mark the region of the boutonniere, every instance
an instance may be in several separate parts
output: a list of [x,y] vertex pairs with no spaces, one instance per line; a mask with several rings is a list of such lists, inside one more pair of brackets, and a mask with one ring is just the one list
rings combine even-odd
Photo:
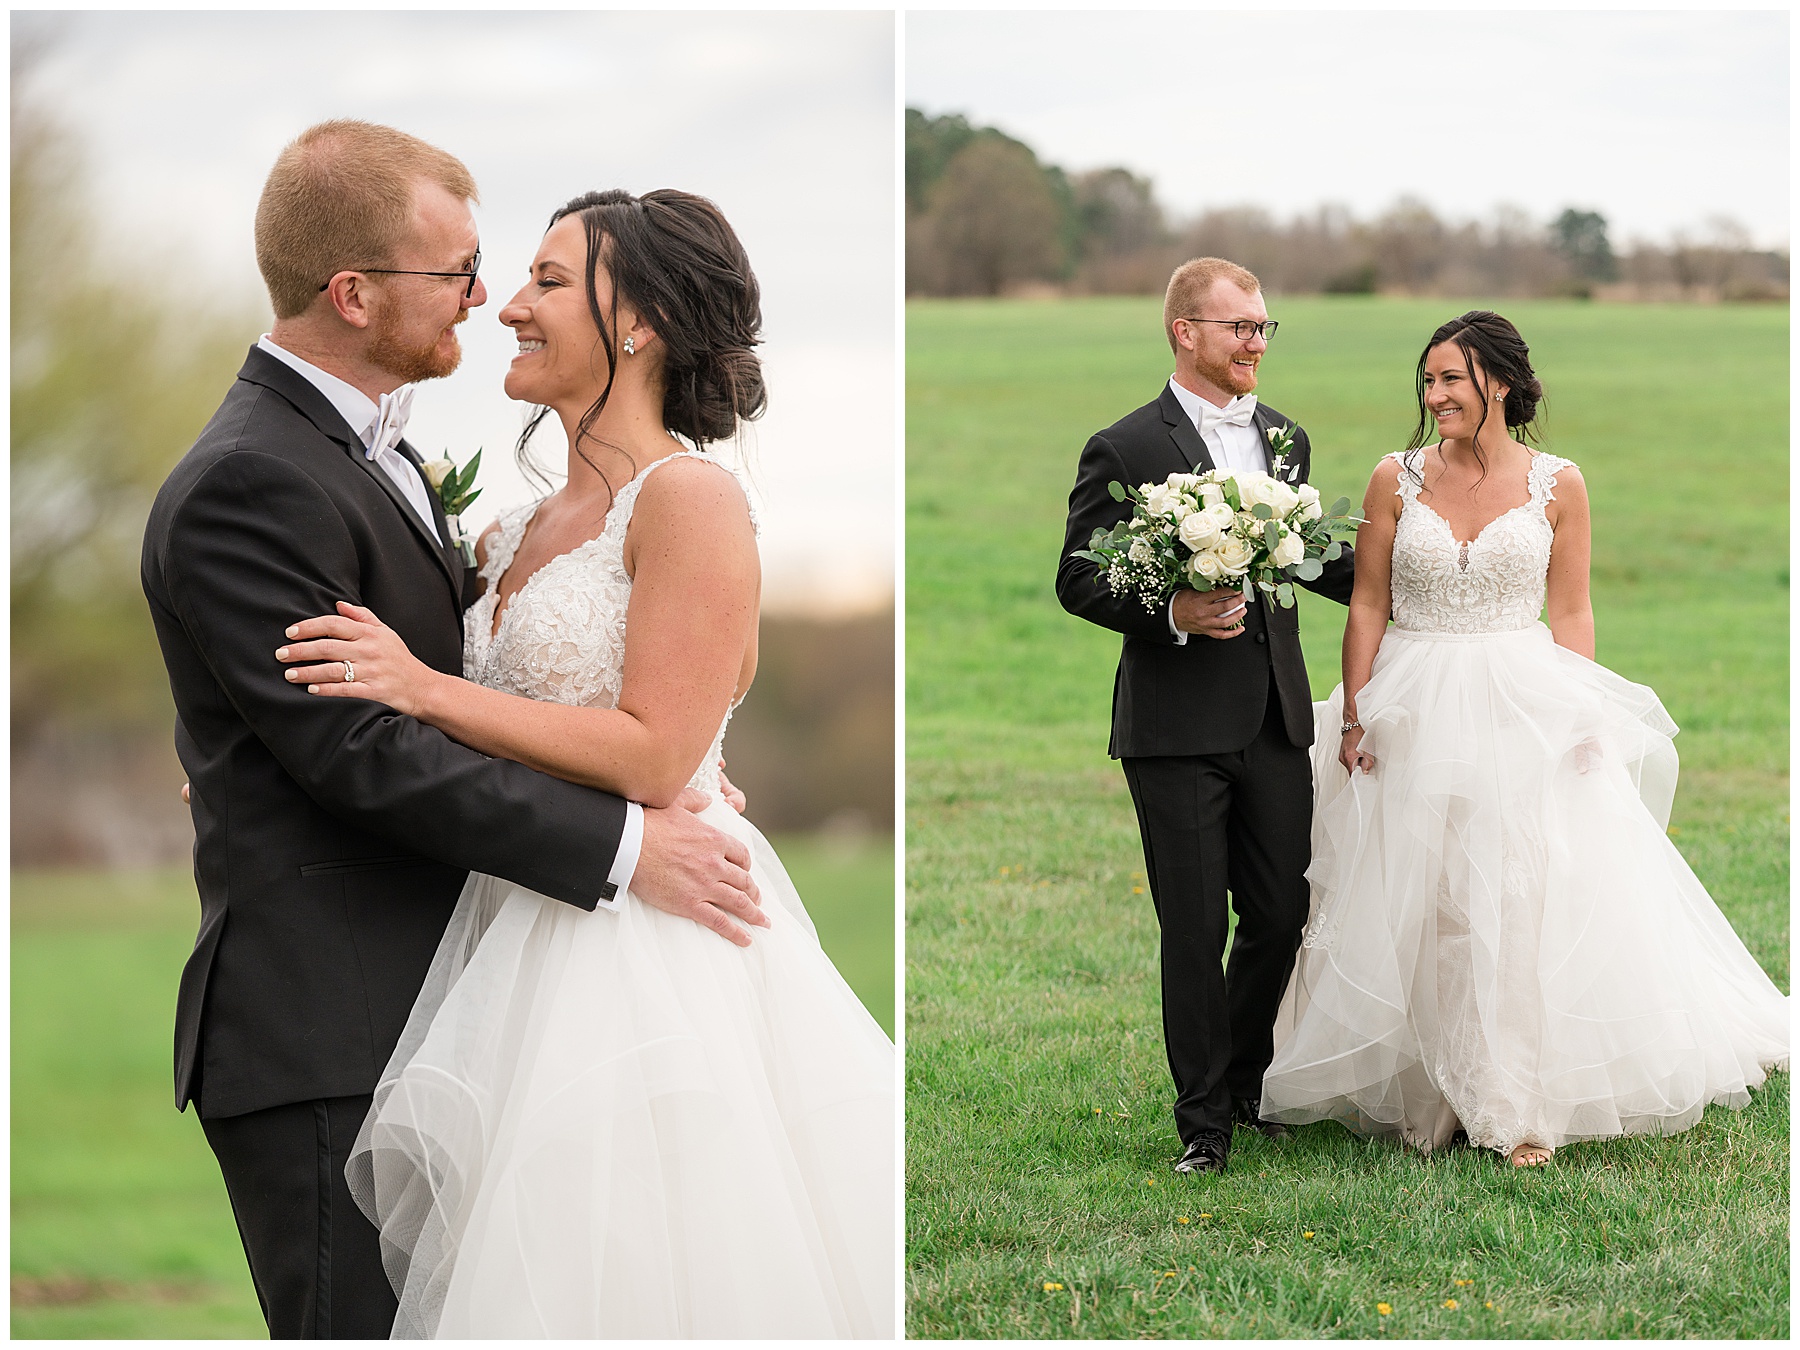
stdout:
[[445,514],[451,542],[457,549],[466,567],[474,565],[473,541],[463,532],[460,516],[479,496],[481,490],[472,486],[480,464],[481,452],[479,448],[466,465],[459,469],[448,456],[424,462],[420,467],[427,480],[437,493]]
[[1296,423],[1283,426],[1268,428],[1266,432],[1271,454],[1271,477],[1292,483],[1298,472],[1298,464],[1289,470],[1285,462],[1293,447],[1297,427]]

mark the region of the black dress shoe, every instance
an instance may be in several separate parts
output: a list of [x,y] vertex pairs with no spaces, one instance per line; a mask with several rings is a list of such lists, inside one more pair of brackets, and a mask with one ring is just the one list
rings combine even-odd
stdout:
[[1174,1164],[1174,1171],[1180,1174],[1206,1172],[1225,1172],[1229,1148],[1228,1137],[1221,1131],[1206,1130],[1200,1132],[1193,1141],[1188,1143],[1182,1155]]
[[1262,1120],[1260,1116],[1260,1100],[1253,1098],[1236,1098],[1233,1103],[1236,1122],[1273,1140],[1285,1139],[1291,1135],[1291,1130],[1281,1123]]

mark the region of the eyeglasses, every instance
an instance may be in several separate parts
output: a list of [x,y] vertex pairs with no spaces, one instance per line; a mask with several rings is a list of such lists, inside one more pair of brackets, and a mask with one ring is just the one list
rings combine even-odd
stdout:
[[[455,271],[421,271],[398,269],[366,268],[344,269],[342,270],[397,275],[416,275],[458,278],[468,278],[464,297],[472,299],[474,285],[477,279],[482,254],[477,250],[466,268]],[[330,280],[318,287],[322,293],[329,288]]]
[[1224,321],[1193,318],[1184,318],[1183,322],[1220,324],[1233,327],[1236,338],[1241,341],[1246,341],[1259,334],[1267,341],[1273,338],[1279,325],[1276,320],[1268,320],[1258,323],[1247,320]]

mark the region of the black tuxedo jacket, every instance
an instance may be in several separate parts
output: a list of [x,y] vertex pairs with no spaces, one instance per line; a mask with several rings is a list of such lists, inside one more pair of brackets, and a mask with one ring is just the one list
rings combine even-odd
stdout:
[[141,576],[174,693],[177,751],[191,782],[201,929],[179,985],[175,1045],[176,1102],[212,1119],[297,1101],[370,1093],[395,1044],[469,869],[487,871],[588,910],[604,892],[624,825],[624,802],[476,752],[377,702],[316,697],[286,680],[274,654],[289,624],[349,601],[370,607],[432,668],[460,675],[464,570],[455,553],[437,542],[324,395],[290,367],[254,347],[224,402],[160,490],[148,519]]
[[[1170,633],[1166,605],[1149,612],[1134,595],[1114,596],[1100,567],[1073,554],[1088,547],[1094,529],[1108,529],[1129,516],[1133,503],[1114,501],[1107,488],[1113,480],[1129,486],[1162,481],[1172,472],[1208,472],[1215,467],[1205,443],[1172,390],[1165,386],[1160,397],[1090,438],[1080,457],[1057,579],[1057,595],[1068,612],[1125,635],[1115,682],[1110,753],[1114,758],[1210,754],[1241,750],[1253,740],[1265,717],[1271,670],[1290,742],[1300,747],[1313,741],[1312,700],[1298,634],[1298,610],[1258,602],[1248,607],[1243,634],[1225,641],[1194,634],[1181,646]],[[1306,587],[1346,604],[1353,586],[1353,554],[1347,543],[1342,556]],[[1299,470],[1290,482],[1306,482],[1310,469],[1310,445],[1305,431],[1297,427],[1287,467]],[[1253,420],[1265,443],[1268,429],[1295,425],[1286,416],[1259,402]]]

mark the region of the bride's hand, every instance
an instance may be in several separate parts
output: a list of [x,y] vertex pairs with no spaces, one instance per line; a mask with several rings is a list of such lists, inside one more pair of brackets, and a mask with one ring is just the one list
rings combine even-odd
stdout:
[[276,649],[277,660],[291,664],[285,678],[292,682],[305,682],[311,695],[361,698],[381,702],[409,716],[421,717],[432,682],[448,678],[416,659],[402,640],[369,609],[339,601],[336,615],[307,619],[286,629],[291,644]]
[[1360,767],[1365,774],[1372,774],[1375,767],[1375,759],[1360,748],[1364,733],[1363,727],[1355,727],[1343,734],[1339,758],[1347,773],[1353,773]]

